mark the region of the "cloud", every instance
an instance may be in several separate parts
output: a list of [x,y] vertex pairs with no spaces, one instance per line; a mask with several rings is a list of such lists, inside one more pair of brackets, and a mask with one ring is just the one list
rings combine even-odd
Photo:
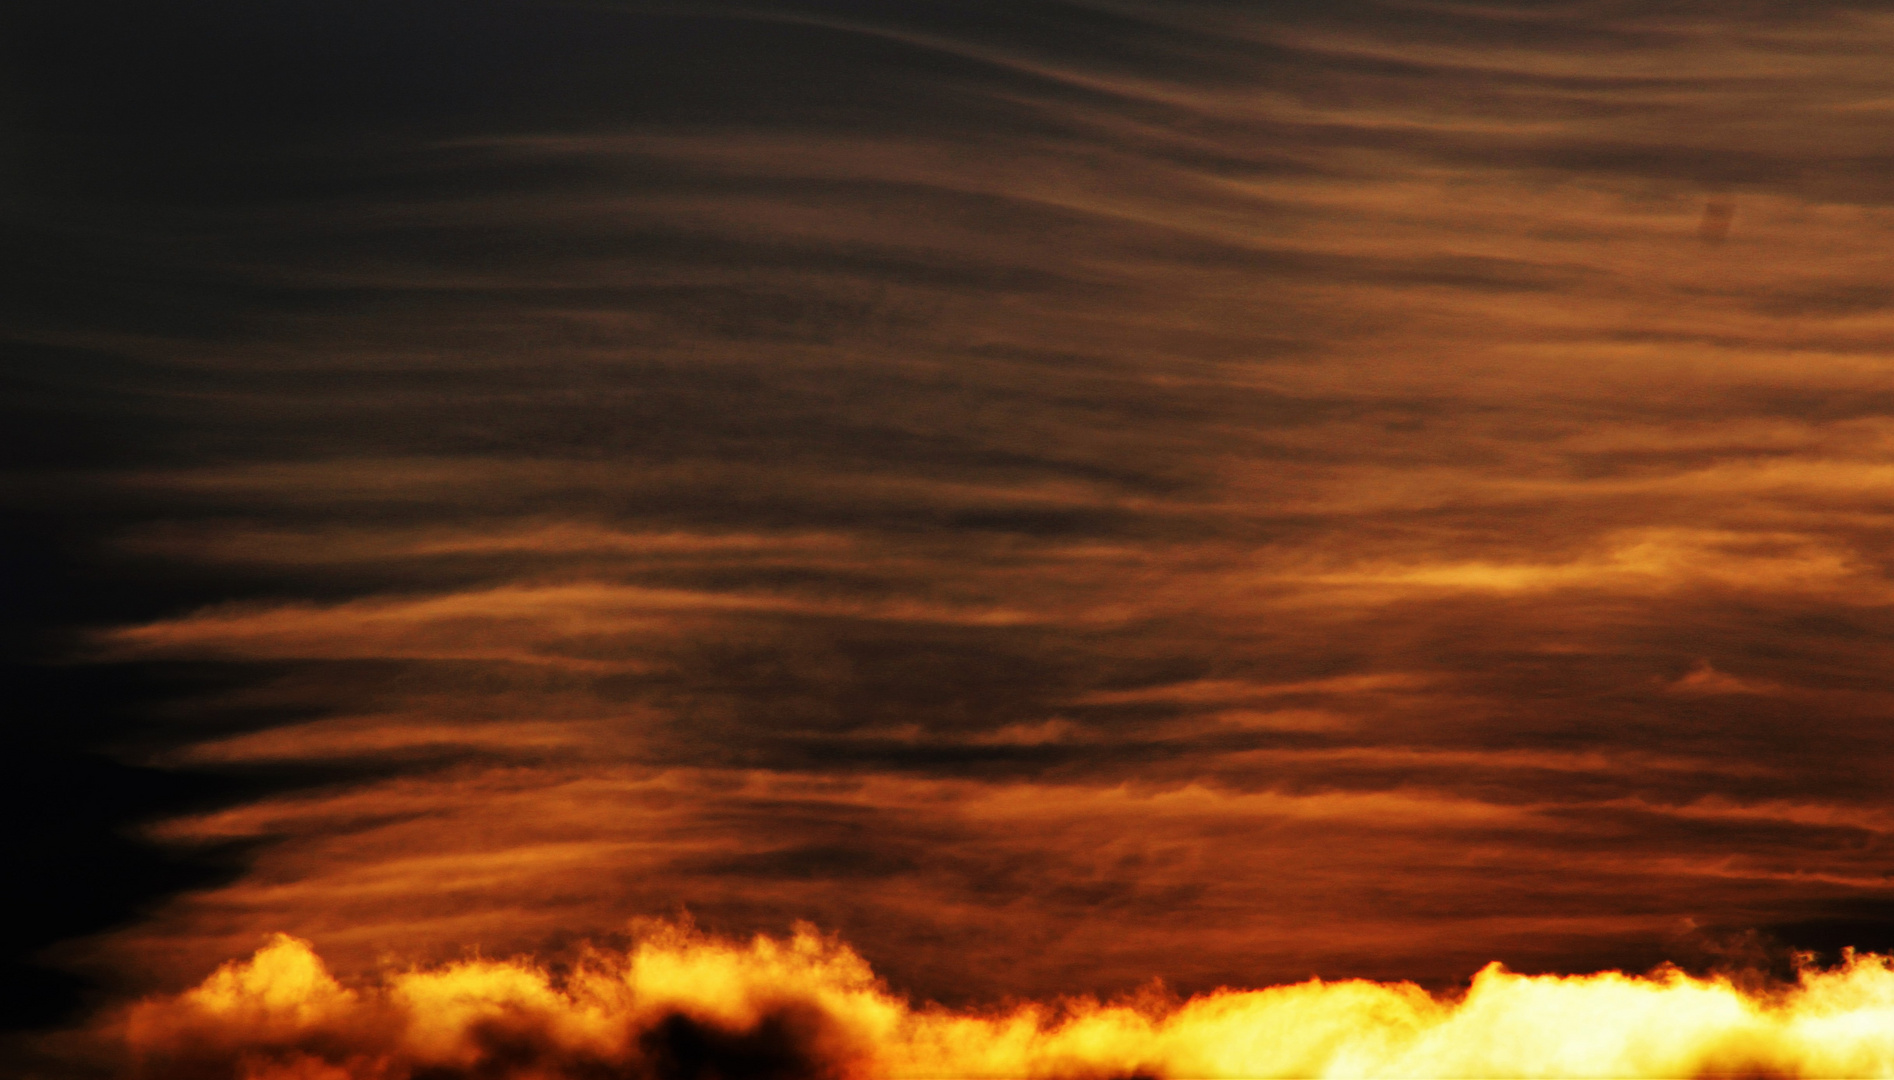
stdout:
[[97,919],[35,939],[121,997],[180,988],[277,929],[315,941],[362,1016],[388,1014],[372,973],[391,947],[431,965],[464,946],[524,954],[682,906],[739,937],[809,918],[839,931],[902,992],[966,1001],[1124,990],[1161,974],[1188,994],[1307,976],[1451,985],[1495,958],[1529,971],[1649,970],[1695,928],[1777,935],[1771,949],[1894,949],[1890,848],[1889,348],[1888,19],[1837,4],[1600,6],[963,4],[613,7],[201,4],[176,21],[111,5],[18,14],[6,121],[24,140],[1,227],[19,241],[6,300],[9,531],[37,629],[21,655],[58,668],[65,696],[16,730],[124,763],[122,804],[19,766],[20,822],[93,822],[43,850],[116,852],[129,834],[181,859],[236,852],[231,877],[63,887],[54,856],[24,878],[119,901]]
[[675,1077],[740,1075],[753,1077],[1478,1076],[1879,1075],[1894,1057],[1886,1027],[1894,976],[1882,956],[1851,956],[1834,970],[1803,969],[1794,985],[1746,994],[1724,979],[1693,979],[1671,969],[1642,978],[1622,975],[1525,976],[1488,966],[1458,1000],[1431,997],[1412,984],[1313,981],[1258,990],[1226,989],[1180,1001],[1158,989],[1112,1004],[1083,998],[979,1012],[915,1006],[890,991],[853,951],[805,926],[791,939],[717,940],[678,926],[656,926],[625,951],[589,949],[556,973],[529,960],[467,960],[431,969],[388,971],[359,991],[338,984],[303,940],[279,935],[247,961],[233,961],[181,996],[148,1000],[129,1010],[122,1030],[139,1075],[154,1080],[215,1074],[255,1080],[319,1076],[350,1080],[490,1075]]

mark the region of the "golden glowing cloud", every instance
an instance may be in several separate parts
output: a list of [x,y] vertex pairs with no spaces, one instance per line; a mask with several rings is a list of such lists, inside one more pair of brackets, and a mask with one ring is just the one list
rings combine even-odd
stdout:
[[974,1012],[915,1006],[890,991],[852,950],[805,927],[788,940],[719,941],[676,926],[648,926],[628,952],[592,949],[557,973],[528,961],[466,960],[436,968],[391,971],[358,990],[338,984],[304,941],[280,935],[249,960],[226,964],[192,991],[140,1003],[124,1017],[122,1033],[140,1076],[153,1080],[214,1074],[250,1080],[405,1080],[416,1077],[651,1077],[841,1078],[1214,1077],[1661,1077],[1747,1075],[1894,1076],[1894,969],[1886,957],[1853,954],[1832,970],[1803,970],[1794,985],[1752,991],[1667,970],[1642,978],[1615,973],[1528,977],[1491,964],[1456,998],[1434,998],[1412,984],[1313,981],[1258,990],[1225,989],[1180,1001],[1156,989],[1118,1003],[1079,998]]

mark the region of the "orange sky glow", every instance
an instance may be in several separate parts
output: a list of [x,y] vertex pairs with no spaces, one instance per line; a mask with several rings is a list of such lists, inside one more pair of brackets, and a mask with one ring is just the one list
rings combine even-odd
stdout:
[[1894,15],[1874,4],[940,2],[327,4],[202,4],[172,19],[101,0],[91,21],[32,4],[0,31],[24,42],[0,117],[28,163],[0,176],[26,282],[0,322],[17,362],[6,555],[19,580],[18,862],[49,887],[11,952],[21,1015],[0,1047],[21,1077],[176,1080],[579,1080],[593,1077],[1894,1076],[1894,153]]

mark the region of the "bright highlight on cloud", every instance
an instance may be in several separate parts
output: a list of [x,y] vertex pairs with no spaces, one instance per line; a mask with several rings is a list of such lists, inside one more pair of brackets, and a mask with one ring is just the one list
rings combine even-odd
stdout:
[[468,960],[432,968],[391,971],[359,989],[339,984],[306,941],[280,935],[248,960],[229,962],[193,990],[133,1007],[123,1034],[143,1080],[229,1076],[247,1080],[393,1080],[498,1077],[560,1080],[607,1076],[645,1080],[720,1077],[754,1080],[943,1078],[1260,1077],[1487,1077],[1894,1076],[1894,960],[1855,954],[1829,970],[1804,969],[1793,985],[1747,991],[1722,978],[1693,978],[1671,969],[1644,978],[1619,974],[1527,977],[1490,964],[1461,996],[1439,999],[1410,984],[1317,981],[1253,990],[1224,989],[1180,1001],[1157,990],[1110,1004],[1084,997],[971,1012],[917,1005],[892,993],[848,946],[804,926],[791,939],[720,940],[677,926],[652,926],[626,951],[591,949],[558,972],[524,960]]

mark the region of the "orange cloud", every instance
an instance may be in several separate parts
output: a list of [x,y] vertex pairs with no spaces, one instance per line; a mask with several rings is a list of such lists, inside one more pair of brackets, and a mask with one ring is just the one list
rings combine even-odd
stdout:
[[[152,678],[131,702],[80,700],[20,729],[162,768],[191,796],[123,810],[171,851],[241,853],[241,869],[173,896],[128,895],[108,936],[63,947],[128,993],[183,984],[273,929],[315,940],[335,977],[288,945],[146,1012],[150,1068],[289,1071],[663,1069],[630,1031],[619,996],[523,964],[469,965],[357,984],[391,945],[436,962],[465,943],[506,955],[683,905],[733,933],[805,918],[839,928],[893,982],[931,996],[1110,992],[1160,973],[1191,990],[1323,973],[1439,981],[1496,957],[1530,970],[1646,969],[1680,926],[1752,927],[1788,949],[1894,944],[1889,870],[1890,540],[1888,65],[1894,23],[1828,7],[1611,13],[1416,4],[1367,22],[1311,4],[1246,13],[1078,3],[980,25],[1018,4],[888,5],[863,24],[759,14],[783,61],[824,77],[746,83],[744,15],[716,15],[714,41],[634,34],[731,75],[729,106],[657,107],[699,80],[651,78],[612,12],[591,61],[555,48],[560,72],[653,114],[520,113],[294,163],[322,199],[254,192],[185,226],[173,206],[111,242],[138,215],[120,204],[48,215],[46,258],[20,264],[75,321],[22,339],[86,347],[34,366],[32,500],[71,500],[84,569],[71,615],[111,684]],[[1084,1013],[1148,1050],[1000,1055],[966,1069],[1223,1070],[1184,1044],[1196,1004]],[[691,1039],[737,1041],[756,1070],[900,1063],[822,1004],[781,1014],[782,1035],[823,1049],[769,1058],[758,1016],[690,1013]],[[1053,1046],[1074,1016],[1047,1006],[1022,1028],[970,1013],[927,1029],[964,1044]],[[1482,1067],[1387,1038],[1304,1070]],[[1363,1004],[1447,1032],[1465,1007],[1351,983]],[[97,821],[97,793],[69,785],[23,822]],[[48,840],[46,865],[117,867]],[[125,304],[99,292],[172,280],[178,289]],[[1701,243],[1706,197],[1742,207]]]
[[1489,964],[1460,997],[1433,997],[1412,984],[1312,981],[1257,990],[1222,989],[1181,1002],[1157,989],[1111,1004],[1083,998],[960,1011],[915,1004],[891,991],[853,950],[805,925],[786,941],[759,936],[745,943],[701,935],[686,926],[651,924],[627,951],[592,948],[566,971],[525,960],[467,960],[433,968],[388,971],[360,988],[344,987],[304,941],[280,934],[248,960],[228,963],[189,992],[145,1000],[122,1017],[122,1037],[141,1080],[228,1076],[249,1080],[418,1080],[422,1078],[738,1077],[825,1078],[1424,1076],[1667,1077],[1717,1074],[1894,1076],[1894,960],[1853,953],[1834,969],[1803,969],[1794,985],[1746,992],[1725,978],[1692,978],[1670,968],[1646,975],[1528,976]]

